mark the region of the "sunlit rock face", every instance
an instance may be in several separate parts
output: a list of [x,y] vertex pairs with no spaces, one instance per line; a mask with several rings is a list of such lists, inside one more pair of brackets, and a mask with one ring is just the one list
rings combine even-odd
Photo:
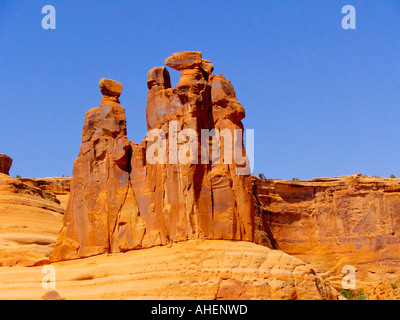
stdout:
[[[149,133],[140,145],[128,140],[125,113],[119,101],[123,86],[116,81],[105,79],[100,80],[100,89],[103,95],[100,106],[87,112],[83,129],[81,150],[74,166],[71,193],[62,228],[50,260],[54,261],[74,259],[106,253],[113,253],[164,245],[194,239],[233,240],[254,241],[254,207],[253,190],[248,161],[242,140],[244,109],[238,101],[232,84],[222,76],[214,76],[212,63],[203,59],[201,52],[181,52],[173,55],[166,60],[166,65],[181,72],[180,82],[172,89],[168,70],[164,67],[153,68],[148,75],[147,124]],[[203,137],[207,132],[212,138]]]

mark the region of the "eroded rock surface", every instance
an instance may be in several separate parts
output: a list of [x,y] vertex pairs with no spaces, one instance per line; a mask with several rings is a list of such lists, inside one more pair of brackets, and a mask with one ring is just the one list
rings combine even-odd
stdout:
[[261,180],[253,177],[257,202],[257,221],[262,221],[258,228],[270,236],[270,247],[277,248],[297,257],[310,264],[314,270],[339,288],[343,277],[342,268],[348,265],[353,266],[357,271],[357,287],[362,288],[367,284],[383,281],[394,284],[400,280],[400,233],[400,180],[353,175],[346,177],[316,179],[298,182],[275,180]]
[[43,263],[48,263],[48,258],[54,247],[63,217],[64,209],[58,203],[54,195],[34,186],[25,183],[19,179],[15,179],[7,175],[0,173],[0,267],[25,266],[31,266]]
[[[233,136],[244,127],[241,122],[245,115],[244,110],[237,100],[233,86],[222,76],[214,76],[212,63],[203,59],[200,52],[176,53],[166,60],[167,65],[181,72],[181,79],[173,89],[168,71],[165,67],[151,69],[148,76],[147,123],[149,133],[141,145],[128,141],[126,134],[126,122],[124,110],[118,100],[123,86],[114,80],[102,79],[99,83],[103,98],[99,107],[86,113],[81,150],[74,166],[71,193],[62,228],[54,251],[51,257],[52,261],[75,259],[106,253],[114,253],[196,239],[212,239],[254,241],[254,204],[249,166],[241,137],[229,143],[229,139],[223,139],[220,161],[210,161],[214,158],[212,140],[208,140],[209,150],[202,152],[202,130],[225,131]],[[235,149],[233,143],[239,149],[240,161],[225,161],[225,151],[233,153]],[[160,136],[149,139],[150,133],[164,133],[165,150],[160,147]],[[153,158],[149,157],[149,150],[155,150]],[[217,135],[214,141],[221,142],[221,138]],[[198,140],[191,139],[193,132]],[[204,162],[204,154],[210,158]]]
[[102,255],[73,261],[59,262],[53,265],[56,269],[58,294],[47,294],[40,284],[43,276],[41,267],[25,268],[4,268],[0,273],[0,299],[19,299],[62,298],[67,300],[84,299],[94,300],[114,299],[118,300],[129,299],[145,299],[156,300],[163,299],[246,300],[254,299],[297,300],[306,300],[337,299],[337,292],[329,286],[302,261],[284,253],[251,243],[216,240],[196,240],[174,244],[170,247],[165,246],[142,250],[131,251],[123,254]]
[[125,112],[118,99],[122,89],[122,85],[114,81],[101,79],[100,85],[103,95],[100,106],[87,112],[83,129],[81,150],[73,168],[73,178],[71,182],[71,192],[62,230],[61,231],[52,258],[71,259],[90,256],[109,252],[114,243],[112,236],[115,229],[118,217],[125,203],[129,187],[129,171],[128,154],[130,150],[130,143],[126,136],[126,125]]

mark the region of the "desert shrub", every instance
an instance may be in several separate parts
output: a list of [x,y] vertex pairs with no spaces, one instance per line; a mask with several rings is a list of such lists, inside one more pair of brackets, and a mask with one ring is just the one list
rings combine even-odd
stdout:
[[366,300],[366,296],[363,289],[359,289],[357,292],[356,297],[355,295],[354,300]]
[[339,294],[348,300],[353,300],[354,296],[353,292],[351,290],[343,289],[339,291]]
[[266,178],[264,174],[262,173],[261,172],[258,176],[260,179],[265,180]]
[[355,292],[351,290],[345,289],[343,289],[339,291],[339,294],[348,300],[366,300],[367,297],[363,289],[359,289],[359,290]]

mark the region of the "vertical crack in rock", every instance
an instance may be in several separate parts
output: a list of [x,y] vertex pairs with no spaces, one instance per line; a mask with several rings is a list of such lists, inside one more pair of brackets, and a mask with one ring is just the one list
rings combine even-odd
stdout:
[[[71,185],[71,196],[58,239],[50,260],[55,261],[74,259],[110,252],[119,252],[162,245],[194,239],[213,239],[254,241],[254,202],[250,174],[238,175],[238,169],[243,169],[247,164],[236,164],[234,154],[231,162],[225,163],[225,150],[234,153],[233,138],[236,130],[243,130],[242,120],[245,115],[242,105],[238,102],[232,84],[221,75],[214,77],[212,63],[203,59],[201,52],[183,52],[174,54],[165,61],[166,65],[180,72],[181,76],[179,83],[172,89],[168,68],[158,67],[149,71],[146,117],[149,132],[165,132],[165,160],[162,151],[162,139],[144,139],[140,145],[129,141],[127,137],[125,112],[119,102],[123,84],[107,79],[101,79],[100,86],[103,98],[99,107],[91,110],[86,114],[80,153],[75,163]],[[213,130],[226,133],[219,138],[221,152],[220,163],[202,163],[201,144],[202,130]],[[148,156],[149,151],[154,150],[153,157],[163,161],[152,161]],[[213,145],[210,140],[209,158],[213,159]],[[242,141],[242,157],[247,158]],[[190,135],[194,132],[197,140]]]

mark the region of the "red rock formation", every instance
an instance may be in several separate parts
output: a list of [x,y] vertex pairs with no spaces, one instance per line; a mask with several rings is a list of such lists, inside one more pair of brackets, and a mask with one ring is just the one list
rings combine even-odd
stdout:
[[55,259],[74,259],[110,252],[113,242],[112,235],[116,225],[118,216],[124,206],[129,187],[129,171],[128,154],[130,150],[130,144],[126,136],[126,127],[125,112],[119,102],[118,98],[122,90],[122,85],[117,82],[101,79],[100,86],[103,96],[100,106],[87,112],[83,130],[81,150],[74,166],[70,198],[64,220],[64,224],[51,257]]
[[[251,181],[248,177],[250,174],[250,169],[242,141],[243,137],[243,126],[241,120],[245,118],[245,112],[243,107],[237,100],[234,88],[230,82],[221,75],[211,77],[211,84],[212,116],[214,127],[220,134],[220,144],[221,148],[220,157],[220,164],[212,164],[211,177],[211,182],[213,194],[214,207],[220,210],[215,210],[215,214],[220,216],[220,221],[226,221],[232,219],[239,221],[240,226],[254,225],[254,206],[249,206],[249,197],[251,197],[253,187]],[[239,238],[243,230],[235,229],[235,223],[225,224],[225,232],[231,234],[240,233],[235,236]],[[233,141],[227,144],[228,140],[223,133],[228,132],[228,136],[240,138],[237,142]],[[241,163],[234,151],[238,150],[244,161]],[[226,159],[225,154],[226,149],[228,152],[228,157],[233,157],[236,159]],[[232,149],[230,146],[236,144],[237,148]]]
[[[203,60],[200,52],[185,52],[173,55],[165,61],[167,65],[181,72],[181,79],[175,88],[171,88],[168,70],[163,67],[151,69],[148,77],[147,122],[149,133],[144,141],[139,145],[126,139],[126,123],[124,110],[119,103],[122,85],[114,81],[102,79],[100,85],[103,97],[100,107],[90,110],[86,115],[81,150],[74,166],[70,198],[62,230],[50,259],[54,261],[81,258],[108,252],[120,252],[194,239],[211,239],[252,241],[254,237],[254,208],[250,170],[244,171],[247,162],[225,164],[223,155],[221,163],[204,162],[204,155],[213,158],[212,148],[202,153],[202,132],[214,129],[221,131],[225,129],[233,135],[235,130],[243,128],[241,121],[244,117],[244,109],[237,101],[232,85],[221,76],[212,76],[213,66],[209,61]],[[237,145],[243,159],[247,159],[242,141],[238,139]],[[225,139],[221,152],[234,150]],[[160,132],[164,135],[165,139],[161,140]],[[152,134],[160,137],[151,139]]]
[[55,196],[46,192],[41,189],[25,183],[20,179],[16,179],[4,174],[0,173],[0,267],[25,266],[41,265],[43,263],[48,263],[48,257],[52,251],[61,225],[64,210],[56,201]]
[[41,189],[49,194],[62,195],[69,196],[70,192],[71,178],[67,177],[61,177],[59,178],[41,178],[37,179],[21,178],[20,181],[24,183]]
[[13,159],[12,159],[6,155],[2,154],[0,154],[0,173],[2,173],[8,175],[9,175],[9,170],[10,170],[12,165]]
[[66,209],[68,202],[70,193],[71,177],[62,177],[58,178],[46,178],[36,179],[24,178],[18,179],[25,184],[42,190],[43,194],[59,204],[65,209]]
[[400,280],[399,256],[400,242],[400,184],[399,179],[370,178],[355,175],[347,177],[318,179],[297,182],[276,180],[262,180],[254,178],[257,211],[262,221],[260,228],[269,235],[273,247],[295,256],[310,264],[317,273],[322,275],[341,289],[342,269],[345,265],[353,265],[357,271],[357,288],[363,287],[365,282],[370,283],[384,280],[393,283]]

